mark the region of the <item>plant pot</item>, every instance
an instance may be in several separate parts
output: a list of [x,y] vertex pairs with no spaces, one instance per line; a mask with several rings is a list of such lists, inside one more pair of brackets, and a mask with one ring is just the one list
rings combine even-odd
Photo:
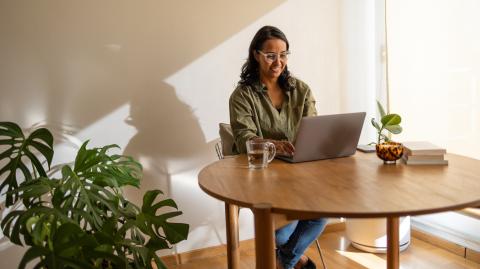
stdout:
[[384,164],[395,164],[397,160],[401,158],[403,155],[404,149],[402,144],[401,143],[393,142],[383,142],[385,143],[377,144],[376,147],[376,153],[378,157],[384,161]]

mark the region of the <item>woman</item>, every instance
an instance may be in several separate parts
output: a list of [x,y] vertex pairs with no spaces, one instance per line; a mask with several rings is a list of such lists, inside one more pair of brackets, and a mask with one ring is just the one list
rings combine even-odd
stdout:
[[[289,43],[282,31],[275,27],[269,26],[264,26],[255,35],[250,45],[248,59],[242,68],[241,79],[230,98],[230,121],[235,141],[235,150],[239,153],[246,153],[246,141],[251,139],[269,141],[274,144],[278,155],[293,156],[295,149],[292,143],[299,123],[302,117],[316,115],[315,100],[308,86],[303,82],[291,76],[287,66],[289,51]],[[308,247],[322,232],[326,224],[326,218],[316,220],[305,220],[292,222],[276,231],[277,261],[278,268],[286,269],[297,268],[315,268],[313,262],[303,254]]]

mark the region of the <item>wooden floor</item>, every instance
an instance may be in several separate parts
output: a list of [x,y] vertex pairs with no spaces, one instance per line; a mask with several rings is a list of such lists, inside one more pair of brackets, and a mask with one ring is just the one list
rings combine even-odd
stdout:
[[[344,231],[327,233],[321,236],[320,241],[328,269],[343,269],[386,268],[386,256],[383,254],[376,255],[359,251],[352,247],[349,242],[344,236]],[[412,242],[408,249],[402,252],[400,256],[401,265],[401,269],[426,269],[430,268],[439,269],[480,268],[480,264],[465,259],[459,256],[429,244],[416,238],[412,238]],[[221,255],[216,257],[193,260],[186,264],[173,266],[169,266],[170,269],[227,269],[226,255]],[[241,268],[255,269],[255,258],[254,250],[251,246],[250,248],[241,250]],[[319,256],[315,246],[313,244],[307,252],[307,255],[313,259],[319,269],[322,268]]]

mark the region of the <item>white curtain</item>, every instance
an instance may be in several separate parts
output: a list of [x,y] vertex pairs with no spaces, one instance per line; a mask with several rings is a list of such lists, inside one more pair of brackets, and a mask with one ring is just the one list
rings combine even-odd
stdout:
[[[426,140],[443,147],[449,152],[480,159],[480,90],[479,86],[480,72],[480,1],[476,0],[387,0],[387,21],[389,56],[389,71],[391,111],[402,115],[403,134],[397,136],[399,141],[416,140]],[[415,217],[411,223],[418,228],[473,249],[480,250],[480,221],[467,218],[453,212]]]
[[385,77],[385,53],[384,2],[373,0],[342,0],[340,10],[340,70],[341,108],[342,112],[366,111],[367,114],[359,144],[366,144],[376,141],[376,132],[370,122],[371,118],[378,118],[378,112],[376,108],[376,100],[381,101],[385,106],[386,102]]
[[447,148],[448,152],[461,154],[480,159],[480,91],[479,87],[480,65],[480,1],[476,0],[445,0],[441,1],[431,0],[387,0],[387,5],[391,109],[402,116],[404,131],[400,137],[402,141],[409,140],[427,140]]

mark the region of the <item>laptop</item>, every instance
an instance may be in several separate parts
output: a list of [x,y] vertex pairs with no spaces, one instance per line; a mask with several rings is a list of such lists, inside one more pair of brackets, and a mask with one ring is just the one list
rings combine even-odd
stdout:
[[293,144],[295,147],[295,153],[293,157],[277,156],[277,158],[288,162],[294,163],[334,158],[350,156],[355,153],[363,125],[366,114],[365,112],[360,112],[356,113],[351,113],[305,117],[301,121]]

